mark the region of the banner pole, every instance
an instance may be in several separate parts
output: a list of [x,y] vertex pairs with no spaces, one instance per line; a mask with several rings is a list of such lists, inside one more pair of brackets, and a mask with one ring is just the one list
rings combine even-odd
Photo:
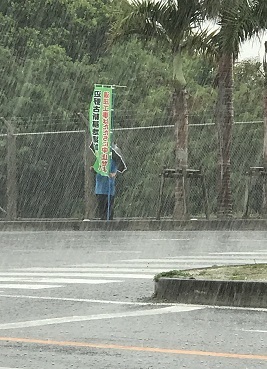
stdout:
[[[114,93],[115,85],[111,85],[95,84],[94,87],[93,97],[90,106],[89,113],[90,131],[92,139],[93,148],[96,160],[93,166],[96,173],[108,177],[107,189],[105,189],[104,194],[107,194],[107,220],[110,220],[111,206],[111,199],[113,188],[113,178],[110,177],[111,173],[112,149],[114,118]],[[100,189],[95,189],[99,192],[104,191]]]
[[[111,109],[111,122],[110,139],[110,143],[112,147],[113,138],[114,117],[114,104],[115,94],[114,89],[115,91],[115,86],[113,85],[111,86],[112,90],[112,94]],[[111,146],[110,148],[110,152],[111,158],[109,166],[109,182],[108,199],[108,203],[107,218],[108,222],[110,219],[111,201],[111,184],[112,178],[110,178],[111,167],[112,155],[112,148]],[[115,178],[114,176],[114,180],[115,182]]]

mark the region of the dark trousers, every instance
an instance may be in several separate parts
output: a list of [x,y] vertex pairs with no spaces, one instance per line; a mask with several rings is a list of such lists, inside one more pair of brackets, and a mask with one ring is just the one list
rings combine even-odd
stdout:
[[[100,194],[101,195],[96,195],[97,199],[97,217],[101,219],[102,220],[107,220],[108,210],[108,195],[104,195]],[[113,220],[114,212],[114,196],[110,196],[110,201],[109,216],[109,220]]]

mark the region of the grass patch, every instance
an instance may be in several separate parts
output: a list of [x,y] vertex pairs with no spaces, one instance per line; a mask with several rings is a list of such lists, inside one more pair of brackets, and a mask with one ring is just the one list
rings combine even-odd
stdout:
[[163,272],[156,275],[153,280],[157,281],[162,277],[175,278],[203,279],[218,280],[238,280],[245,281],[243,280],[254,281],[267,281],[267,264],[245,264],[247,265],[225,266],[216,266],[205,268],[194,269],[186,270],[172,270],[168,272]]
[[193,278],[193,274],[192,276],[188,271],[180,270],[170,270],[172,271],[164,272],[160,273],[154,276],[154,280],[157,281],[161,278],[163,277],[168,278]]

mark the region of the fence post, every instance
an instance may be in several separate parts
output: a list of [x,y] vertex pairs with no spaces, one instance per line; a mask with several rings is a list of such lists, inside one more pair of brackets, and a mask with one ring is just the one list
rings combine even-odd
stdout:
[[17,187],[17,174],[16,151],[16,143],[15,128],[14,123],[9,122],[3,118],[1,118],[7,126],[7,220],[15,220],[17,217],[17,194],[18,196]]
[[90,148],[90,143],[89,124],[86,118],[79,112],[79,116],[84,123],[85,131],[85,136],[84,159],[84,181],[85,179],[84,190],[85,211],[84,218],[87,219],[92,219],[95,217],[96,207],[96,201],[94,193],[95,181],[95,172],[90,169],[92,164],[94,160],[94,156]]

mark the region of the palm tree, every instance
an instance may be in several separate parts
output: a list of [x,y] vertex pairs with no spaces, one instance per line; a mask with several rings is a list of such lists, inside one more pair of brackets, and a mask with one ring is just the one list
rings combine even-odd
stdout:
[[[112,32],[113,36],[113,40],[121,36],[133,34],[137,34],[146,40],[153,38],[168,45],[172,55],[173,61],[173,75],[171,83],[173,92],[172,103],[172,116],[175,129],[176,144],[175,147],[176,169],[186,170],[188,163],[188,114],[186,82],[183,71],[182,62],[182,58],[183,52],[187,47],[192,48],[196,46],[201,49],[204,45],[204,39],[207,35],[205,31],[196,33],[197,26],[201,18],[201,6],[198,0],[161,0],[156,1],[150,0],[135,0],[126,5],[126,16],[120,21],[115,24]],[[174,219],[184,218],[186,215],[184,187],[182,179],[176,179],[175,194],[175,206],[173,215]]]
[[215,118],[218,135],[218,192],[217,209],[218,217],[228,218],[232,216],[232,198],[230,180],[231,171],[230,166],[230,161],[232,134],[232,129],[234,121],[233,96],[233,71],[234,63],[238,56],[239,50],[241,43],[259,32],[266,26],[266,0],[203,0],[202,4],[207,18],[215,20],[220,27],[219,31],[214,38],[217,45],[218,67],[217,85],[218,89],[218,95],[216,107]]

